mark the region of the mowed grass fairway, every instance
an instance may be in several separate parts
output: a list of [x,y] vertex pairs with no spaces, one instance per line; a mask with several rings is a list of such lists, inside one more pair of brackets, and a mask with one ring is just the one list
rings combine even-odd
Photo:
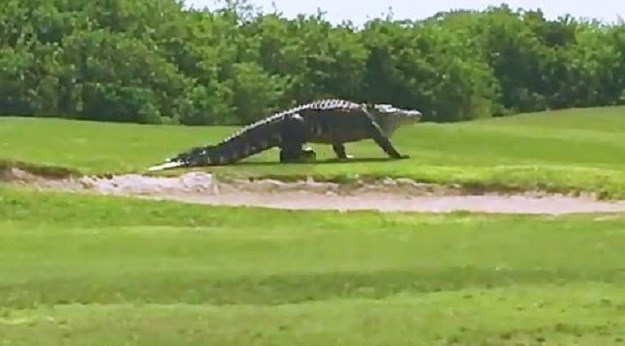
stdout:
[[0,345],[450,345],[619,345],[625,341],[625,215],[601,215],[554,217],[524,216],[491,216],[461,213],[447,215],[355,212],[313,212],[212,207],[109,197],[40,192],[0,186]]
[[[66,194],[0,185],[0,345],[503,345],[625,345],[625,214],[553,216],[347,212],[298,211],[217,207],[100,196]],[[205,169],[222,175],[293,178],[307,176],[337,180],[361,177],[406,177],[428,182],[461,183],[494,188],[540,188],[597,192],[604,197],[625,198],[625,107],[553,112],[455,124],[422,124],[400,130],[392,140],[400,151],[412,155],[410,160],[384,161],[385,154],[371,141],[348,145],[349,151],[362,160],[346,163],[332,162],[333,154],[328,146],[315,146],[322,161],[316,164],[278,165],[275,149],[236,165]],[[233,127],[184,127],[99,123],[52,119],[0,118],[0,159],[63,167],[89,174],[139,172],[166,157],[193,146],[216,142],[233,131]]]
[[[478,187],[493,188],[529,189],[537,188],[563,192],[576,191],[591,191],[608,198],[625,198],[625,106],[612,108],[578,109],[525,115],[456,124],[440,124],[424,123],[399,130],[391,140],[399,150],[410,155],[412,159],[399,161],[387,161],[384,153],[371,140],[347,145],[348,149],[358,160],[348,163],[331,162],[334,155],[329,146],[314,146],[321,162],[314,164],[277,165],[277,150],[271,150],[232,166],[206,168],[205,170],[224,175],[250,177],[274,177],[289,179],[310,175],[317,178],[343,180],[358,177],[406,177],[425,182],[448,183],[462,183]],[[147,167],[194,146],[217,142],[237,128],[233,127],[191,127],[157,126],[87,122],[52,119],[0,118],[0,159],[13,160],[71,168],[87,174],[109,172],[144,172]],[[181,171],[168,171],[163,174],[179,174]]]

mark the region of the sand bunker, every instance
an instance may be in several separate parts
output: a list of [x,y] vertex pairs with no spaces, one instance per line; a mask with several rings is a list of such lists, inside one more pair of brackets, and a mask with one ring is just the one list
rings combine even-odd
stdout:
[[176,201],[212,205],[249,206],[288,209],[408,211],[415,212],[442,212],[463,211],[497,213],[554,214],[601,212],[625,212],[625,201],[612,202],[595,200],[589,196],[577,197],[539,193],[508,195],[490,193],[469,195],[459,187],[451,187],[417,183],[409,180],[386,180],[377,184],[340,184],[314,181],[282,182],[273,180],[220,182],[210,174],[202,172],[192,172],[176,177],[152,177],[132,174],[106,177],[54,178],[41,177],[16,168],[9,168],[0,173],[0,180],[15,184],[69,191]]

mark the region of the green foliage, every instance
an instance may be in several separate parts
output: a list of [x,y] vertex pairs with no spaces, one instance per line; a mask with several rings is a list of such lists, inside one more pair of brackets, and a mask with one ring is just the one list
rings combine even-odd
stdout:
[[0,115],[60,116],[105,121],[194,125],[247,123],[276,110],[323,97],[338,97],[371,102],[384,102],[423,110],[426,121],[446,122],[549,109],[625,104],[625,27],[623,23],[610,25],[575,20],[567,16],[548,21],[540,11],[514,11],[505,5],[479,11],[456,11],[441,13],[425,20],[401,22],[388,18],[371,20],[361,29],[348,24],[332,25],[320,15],[285,18],[278,13],[260,14],[244,1],[226,1],[223,9],[216,11],[185,9],[178,0],[107,0],[96,3],[84,0],[5,0],[0,10]]

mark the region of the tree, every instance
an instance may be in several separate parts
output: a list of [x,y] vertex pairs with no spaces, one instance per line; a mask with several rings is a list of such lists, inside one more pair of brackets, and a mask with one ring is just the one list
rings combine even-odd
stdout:
[[505,5],[478,11],[456,11],[442,12],[424,20],[396,21],[390,16],[369,21],[361,30],[348,23],[330,24],[321,13],[289,19],[276,12],[263,14],[246,0],[225,0],[221,9],[215,11],[184,9],[180,0],[105,0],[97,2],[82,0],[5,0],[0,8],[0,114],[39,116],[61,116],[94,120],[195,125],[248,123],[277,110],[324,97],[339,97],[361,102],[381,102],[422,110],[426,121],[457,121],[553,108],[596,106],[625,103],[625,27],[623,22],[607,25],[594,21],[580,21],[566,15],[554,20],[547,20],[541,11],[514,11]]

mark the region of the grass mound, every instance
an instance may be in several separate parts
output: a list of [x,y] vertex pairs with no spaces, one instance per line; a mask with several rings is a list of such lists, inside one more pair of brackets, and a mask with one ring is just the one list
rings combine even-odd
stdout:
[[[305,177],[337,181],[358,179],[408,178],[423,182],[446,184],[459,184],[485,190],[529,190],[538,189],[556,192],[594,192],[605,198],[625,198],[625,113],[625,107],[582,109],[521,115],[512,117],[452,124],[437,124],[425,123],[400,130],[392,140],[399,150],[410,155],[412,159],[400,161],[387,160],[383,152],[371,141],[348,145],[348,149],[358,159],[347,163],[335,162],[330,146],[314,146],[319,155],[319,163],[282,165],[277,163],[277,150],[271,150],[232,166],[206,168],[206,170],[225,177],[263,178],[268,177],[289,180]],[[68,168],[88,174],[142,172],[149,166],[190,147],[215,142],[232,132],[233,127],[185,127],[85,122],[54,119],[12,118],[0,118],[0,158]],[[164,174],[179,174],[179,170]]]

